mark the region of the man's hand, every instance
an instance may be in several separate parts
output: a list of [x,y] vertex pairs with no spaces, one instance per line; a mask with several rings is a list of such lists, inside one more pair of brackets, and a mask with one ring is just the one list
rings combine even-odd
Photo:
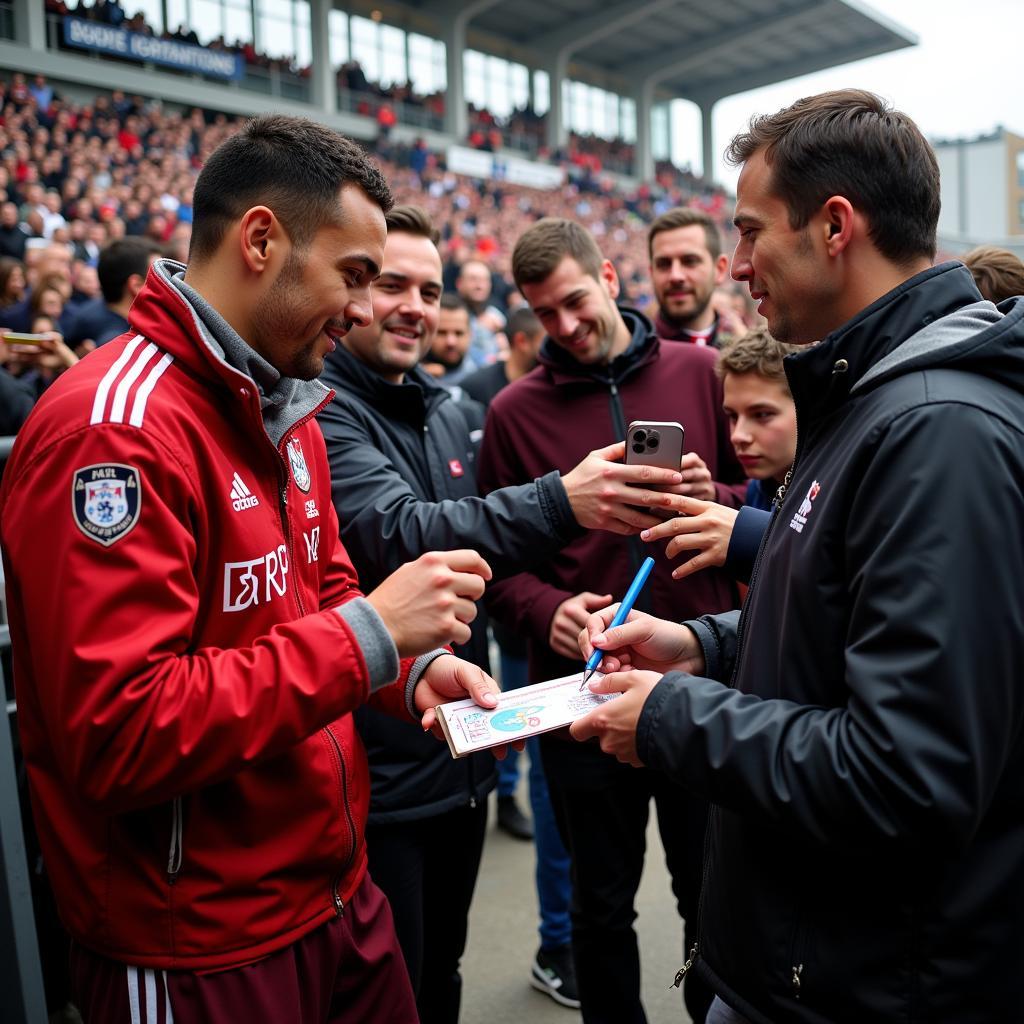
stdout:
[[670,503],[669,496],[661,491],[648,488],[684,486],[684,473],[648,466],[628,466],[623,463],[625,444],[620,442],[592,452],[562,478],[575,518],[579,524],[589,529],[603,529],[614,533],[631,535],[662,521],[652,514],[645,514],[639,507],[668,510]]
[[649,669],[662,674],[674,669],[700,676],[705,670],[705,659],[696,635],[686,626],[658,618],[635,610],[630,612],[625,623],[612,629],[608,628],[618,608],[615,604],[589,616],[577,639],[578,645],[584,659],[588,659],[595,648],[605,651],[601,663],[602,672],[613,673],[635,669]]
[[683,455],[681,462],[682,483],[671,488],[671,492],[675,495],[686,496],[706,501],[713,501],[716,496],[715,486],[708,467],[696,452],[688,452]]
[[429,552],[412,562],[405,564],[385,579],[367,598],[383,620],[395,643],[401,657],[416,656],[449,643],[466,643],[470,637],[470,624],[476,616],[475,602],[482,596],[486,582],[492,575],[488,563],[476,552],[469,549],[443,552]]
[[640,534],[643,541],[649,542],[672,538],[666,548],[666,555],[672,559],[686,551],[695,551],[699,553],[672,571],[673,578],[681,579],[705,568],[722,566],[725,561],[738,510],[720,504],[677,495],[673,497],[673,508],[679,515]]
[[591,612],[608,604],[612,595],[599,595],[589,592],[583,592],[572,597],[561,603],[557,608],[552,619],[548,639],[549,644],[554,651],[562,656],[574,659],[578,658],[580,650],[578,638],[581,629],[587,622]]
[[636,732],[639,718],[645,702],[662,677],[659,673],[651,671],[613,672],[593,679],[588,686],[593,693],[621,693],[621,697],[605,702],[570,725],[570,735],[580,742],[597,736],[603,751],[613,755],[620,761],[638,767],[644,766],[636,750]]
[[[434,659],[418,680],[413,695],[414,706],[422,714],[421,723],[424,731],[430,730],[437,739],[444,741],[444,736],[435,711],[436,705],[469,697],[482,707],[491,710],[497,705],[500,689],[496,681],[475,665],[453,655],[443,655]],[[501,760],[507,755],[508,745],[493,748],[494,755]],[[526,744],[521,741],[513,745],[518,750],[523,750]]]

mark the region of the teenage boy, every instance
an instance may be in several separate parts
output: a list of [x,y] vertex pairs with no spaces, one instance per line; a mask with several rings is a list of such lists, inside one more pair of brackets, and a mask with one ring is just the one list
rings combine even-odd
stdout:
[[796,445],[795,405],[786,380],[783,359],[801,349],[775,341],[765,328],[754,329],[727,344],[720,354],[716,370],[723,387],[723,408],[730,424],[730,438],[739,460],[750,480],[743,507],[739,510],[720,504],[681,497],[673,498],[678,515],[643,533],[643,541],[654,542],[670,538],[665,554],[672,559],[686,552],[689,557],[673,570],[674,579],[682,579],[704,568],[722,565],[736,580],[748,581],[760,542],[767,525],[772,502],[794,461]]

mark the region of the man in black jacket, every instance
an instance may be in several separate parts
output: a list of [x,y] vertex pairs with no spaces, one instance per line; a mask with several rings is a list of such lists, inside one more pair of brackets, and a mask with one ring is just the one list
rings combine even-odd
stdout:
[[607,665],[637,670],[606,676],[600,688],[627,693],[573,726],[577,739],[595,736],[620,759],[662,770],[713,802],[698,939],[683,967],[703,977],[720,996],[708,1020],[738,1022],[1007,1022],[1024,1020],[1024,619],[1020,613],[1024,546],[1024,301],[986,302],[960,263],[933,265],[940,178],[934,154],[913,122],[869,93],[849,90],[804,99],[773,116],[758,118],[729,147],[740,173],[735,220],[741,235],[731,272],[748,285],[775,338],[809,346],[785,361],[800,424],[797,456],[781,501],[777,499],[743,611],[678,625],[640,616],[602,638],[607,612],[592,617],[581,644],[613,650]]
[[[319,415],[331,463],[333,495],[344,541],[366,589],[427,550],[471,546],[485,556],[496,575],[509,575],[553,554],[588,527],[633,534],[660,521],[636,511],[636,506],[667,504],[670,496],[629,485],[679,483],[682,477],[662,470],[652,475],[608,460],[622,457],[621,444],[593,453],[563,476],[554,471],[530,483],[478,498],[474,465],[478,442],[450,394],[417,366],[437,327],[442,284],[436,232],[424,211],[414,207],[396,207],[387,215],[388,237],[381,276],[374,284],[374,325],[354,328],[326,362],[323,381],[337,390],[334,401]],[[372,791],[367,843],[371,875],[389,898],[423,1022],[456,1021],[461,985],[458,969],[486,823],[486,796],[494,783],[493,757],[478,755],[456,761],[430,735],[371,711],[356,717],[370,760]],[[486,620],[481,606],[469,643],[459,653],[484,669],[488,667]],[[566,953],[563,975],[551,989],[563,1002],[571,997],[571,961]],[[446,885],[434,884],[439,864],[445,864]]]

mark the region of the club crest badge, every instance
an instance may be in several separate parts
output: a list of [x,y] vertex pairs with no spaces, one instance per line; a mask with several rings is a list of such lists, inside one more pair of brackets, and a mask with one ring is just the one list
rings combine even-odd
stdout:
[[287,452],[290,466],[294,481],[298,488],[305,493],[309,492],[311,484],[311,479],[300,443],[294,438],[287,443]]
[[89,538],[104,546],[108,547],[127,534],[138,522],[141,505],[141,475],[135,467],[113,463],[91,465],[74,471],[72,485],[72,513],[77,526]]
[[820,483],[816,480],[814,480],[805,497],[789,524],[790,528],[798,533],[802,532],[813,509],[813,503],[820,493],[821,487]]

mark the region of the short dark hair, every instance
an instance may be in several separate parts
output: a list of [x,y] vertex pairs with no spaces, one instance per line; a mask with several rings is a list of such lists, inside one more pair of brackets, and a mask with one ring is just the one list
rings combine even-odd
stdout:
[[963,257],[963,261],[970,271],[981,294],[992,302],[998,303],[1009,297],[1024,295],[1024,262],[1012,252],[995,246],[979,246]]
[[518,289],[524,284],[533,284],[543,282],[567,256],[573,258],[584,272],[597,279],[603,262],[603,256],[590,232],[576,222],[561,218],[545,217],[538,221],[522,234],[515,245],[512,258],[512,273]]
[[127,282],[131,276],[138,275],[145,279],[148,272],[151,257],[161,251],[159,245],[153,240],[136,236],[132,236],[112,241],[100,251],[97,272],[104,302],[111,305],[122,300]]
[[653,240],[657,234],[679,228],[697,225],[703,227],[706,238],[706,247],[713,261],[718,259],[722,251],[721,237],[716,223],[708,213],[698,209],[686,207],[676,207],[662,214],[653,221],[648,231],[648,249],[649,259],[653,259]]
[[934,152],[912,119],[867,90],[846,89],[809,96],[774,114],[752,117],[747,131],[733,137],[725,156],[733,165],[743,164],[761,149],[772,176],[772,192],[788,206],[791,227],[804,228],[818,209],[833,195],[842,195],[866,216],[871,239],[882,255],[901,266],[921,257],[934,258],[940,202],[939,169]]
[[440,240],[440,231],[435,227],[426,210],[421,207],[409,204],[402,204],[395,206],[386,212],[385,220],[388,233],[399,232],[427,238],[436,246]]
[[240,132],[221,143],[209,158],[196,180],[193,198],[193,223],[189,253],[190,261],[206,259],[217,250],[229,226],[254,205],[265,205],[273,211],[296,248],[306,247],[323,224],[338,222],[338,193],[345,184],[355,184],[386,213],[393,204],[392,193],[378,168],[357,144],[320,123],[304,118],[281,115],[266,115],[250,120]]
[[506,327],[506,333],[510,343],[516,334],[523,333],[531,338],[544,330],[539,319],[528,306],[521,306],[512,311],[509,315]]
[[463,310],[469,315],[470,311],[468,306],[464,299],[456,292],[444,292],[440,299],[439,308],[443,310]]

